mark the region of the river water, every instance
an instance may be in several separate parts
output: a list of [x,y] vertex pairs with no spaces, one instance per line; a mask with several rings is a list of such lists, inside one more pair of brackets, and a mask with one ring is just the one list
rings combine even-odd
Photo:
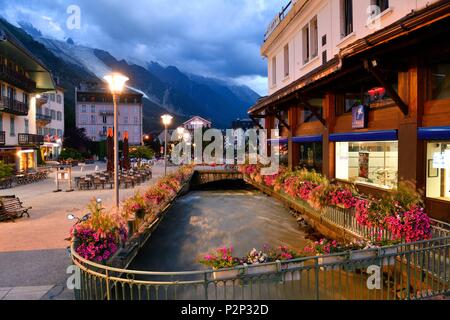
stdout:
[[307,230],[299,225],[296,220],[281,203],[257,191],[249,189],[216,190],[204,190],[194,191],[178,199],[166,216],[164,220],[135,259],[130,268],[136,270],[168,272],[202,270],[203,268],[197,261],[210,250],[222,246],[233,246],[235,255],[244,256],[250,250],[254,248],[260,248],[265,244],[272,246],[285,245],[300,252],[307,244]]

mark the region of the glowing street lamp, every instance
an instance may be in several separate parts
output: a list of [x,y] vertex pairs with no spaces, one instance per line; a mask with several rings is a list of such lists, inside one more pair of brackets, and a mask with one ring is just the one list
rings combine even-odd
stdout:
[[103,78],[108,84],[113,97],[114,111],[114,183],[115,199],[116,208],[118,209],[120,204],[119,199],[119,176],[118,172],[119,162],[119,147],[118,134],[119,130],[117,96],[121,94],[125,86],[125,84],[129,79],[129,78],[119,73],[113,73],[108,75]]
[[166,177],[167,173],[167,143],[168,127],[171,123],[173,118],[171,115],[166,115],[168,114],[161,116],[163,124],[165,128],[165,138],[164,157],[164,174]]

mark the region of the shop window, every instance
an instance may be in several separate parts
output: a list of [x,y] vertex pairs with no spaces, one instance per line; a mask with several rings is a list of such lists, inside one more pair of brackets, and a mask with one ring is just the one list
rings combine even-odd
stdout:
[[317,173],[322,171],[322,159],[323,152],[322,143],[303,143],[299,145],[299,150],[300,154],[299,159],[299,167],[308,169],[309,170],[315,170]]
[[430,69],[429,84],[429,100],[439,100],[450,99],[450,61],[448,61],[443,63],[432,65]]
[[446,142],[438,142],[428,143],[427,148],[427,173],[426,194],[428,198],[432,198],[450,201],[450,141]]
[[378,187],[388,189],[393,189],[397,188],[398,182],[398,141],[392,141],[390,142],[340,142],[336,143],[336,178],[347,181],[372,185]]

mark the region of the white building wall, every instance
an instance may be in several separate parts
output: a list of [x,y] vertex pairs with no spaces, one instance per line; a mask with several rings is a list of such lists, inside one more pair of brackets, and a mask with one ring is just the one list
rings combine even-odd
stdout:
[[[286,28],[265,50],[264,54],[268,60],[268,89],[270,95],[297,80],[322,65],[322,51],[327,50],[327,61],[339,54],[340,50],[350,45],[354,42],[394,23],[409,14],[414,10],[419,10],[440,0],[389,0],[389,8],[376,17],[379,18],[379,28],[375,28],[368,10],[375,0],[353,0],[353,33],[343,38],[341,32],[341,0],[316,0],[304,1],[298,0],[295,5],[300,6],[306,4],[302,10],[289,24]],[[318,20],[318,56],[307,63],[303,64],[303,39],[302,30],[316,15]],[[284,46],[289,43],[290,77],[284,77]],[[272,66],[273,57],[276,57],[276,85],[273,84]],[[322,38],[326,34],[328,43],[322,47]],[[269,36],[269,41],[273,40]]]
[[[107,129],[113,127],[113,114],[114,107],[112,103],[102,103],[82,102],[80,101],[76,103],[76,126],[79,128],[85,128],[87,136],[95,141],[105,140],[106,137],[100,135],[104,127]],[[122,141],[124,132],[128,130],[129,136],[129,143],[133,145],[137,145],[141,144],[143,135],[142,122],[142,104],[136,104],[131,103],[127,104],[119,104],[119,132],[120,138]],[[103,115],[101,115],[101,111],[108,111],[112,114],[106,116],[106,123],[103,123]],[[86,106],[86,112],[83,112],[83,106]],[[94,110],[91,106],[95,106]]]

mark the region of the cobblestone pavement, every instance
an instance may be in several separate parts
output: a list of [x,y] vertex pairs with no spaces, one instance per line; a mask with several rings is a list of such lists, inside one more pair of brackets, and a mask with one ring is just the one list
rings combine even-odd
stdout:
[[[67,238],[73,222],[67,220],[67,215],[71,213],[81,217],[85,212],[87,203],[93,198],[101,198],[105,205],[111,205],[113,200],[113,194],[112,190],[77,191],[69,193],[64,192],[54,193],[55,185],[53,173],[46,181],[28,185],[0,191],[0,195],[16,195],[24,202],[24,206],[32,206],[30,213],[31,217],[19,219],[14,222],[0,223],[0,299],[73,299],[73,293],[65,289],[65,285],[67,277],[66,270],[70,263],[70,259],[66,249],[68,245]],[[125,198],[153,183],[163,172],[163,168],[155,167],[153,175],[154,179],[134,189],[121,190],[121,199]],[[82,167],[74,168],[73,176],[80,176],[93,172],[98,165],[100,170],[104,170],[104,163]],[[66,187],[62,185],[62,190]]]

